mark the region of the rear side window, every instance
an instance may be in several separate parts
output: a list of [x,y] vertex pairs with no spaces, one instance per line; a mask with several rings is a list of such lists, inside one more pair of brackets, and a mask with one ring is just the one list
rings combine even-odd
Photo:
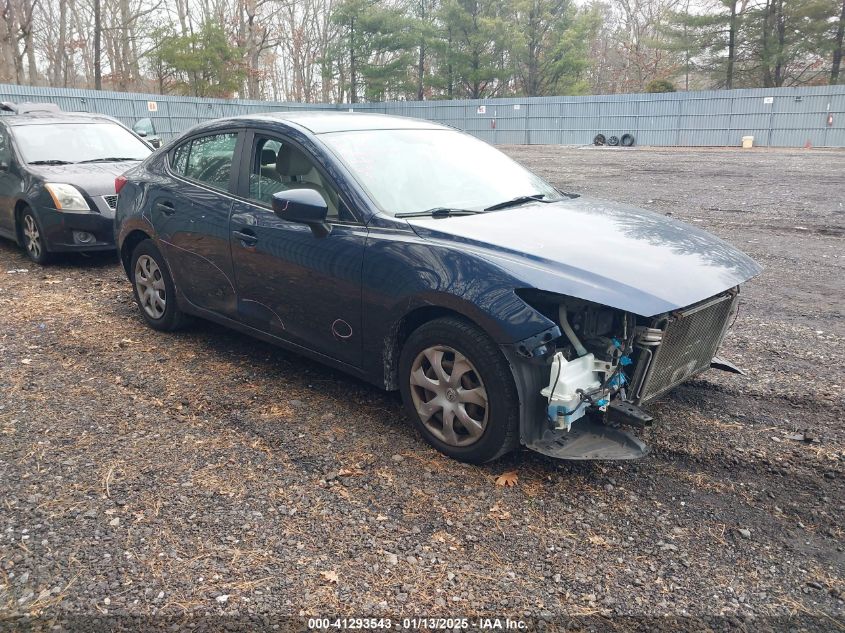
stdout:
[[152,136],[156,134],[155,126],[150,118],[143,118],[138,120],[133,127],[133,130],[137,133],[144,133],[148,136]]
[[181,145],[174,150],[171,162],[171,168],[180,174],[185,175],[190,147],[191,143],[189,142]]
[[228,133],[198,137],[177,147],[172,155],[171,166],[175,171],[190,179],[198,181],[220,190],[228,191],[238,133]]

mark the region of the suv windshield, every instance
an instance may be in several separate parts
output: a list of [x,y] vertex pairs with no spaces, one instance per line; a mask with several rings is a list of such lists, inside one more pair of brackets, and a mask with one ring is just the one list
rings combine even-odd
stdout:
[[62,123],[50,124],[15,125],[12,130],[25,163],[75,163],[87,161],[110,160],[141,160],[147,157],[152,151],[148,146],[123,127],[112,123]]
[[529,202],[528,196],[545,201],[560,200],[562,196],[556,189],[488,144],[461,132],[448,130],[413,130],[372,130],[329,133],[319,136],[346,165],[382,210],[392,215],[421,212],[434,209],[482,210],[516,200]]

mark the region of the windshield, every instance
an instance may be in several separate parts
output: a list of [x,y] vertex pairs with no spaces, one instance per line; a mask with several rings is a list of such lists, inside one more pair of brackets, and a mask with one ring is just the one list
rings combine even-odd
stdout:
[[109,159],[142,160],[153,151],[130,132],[117,124],[109,123],[62,123],[52,124],[18,125],[13,128],[15,138],[25,163],[49,162],[60,163],[76,163],[86,161]]
[[366,130],[324,134],[320,137],[346,165],[380,208],[391,215],[420,212],[439,208],[481,210],[518,197],[535,195],[542,200],[559,200],[562,196],[553,187],[488,144],[461,132],[449,130]]

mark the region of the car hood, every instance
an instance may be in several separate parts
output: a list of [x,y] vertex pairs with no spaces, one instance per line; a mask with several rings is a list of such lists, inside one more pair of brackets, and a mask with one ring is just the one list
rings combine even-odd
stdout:
[[51,166],[43,165],[27,165],[27,169],[36,174],[46,182],[56,182],[72,184],[82,189],[91,196],[114,195],[114,182],[115,178],[139,163],[141,161],[120,161],[122,162],[76,164]]
[[699,228],[658,214],[626,205],[580,197],[553,203],[534,203],[495,212],[435,219],[429,217],[408,219],[413,229],[424,239],[455,244],[465,251],[473,251],[510,273],[526,286],[579,298],[646,316],[651,316],[691,305],[735,286],[758,274],[763,269],[749,257],[726,242]]

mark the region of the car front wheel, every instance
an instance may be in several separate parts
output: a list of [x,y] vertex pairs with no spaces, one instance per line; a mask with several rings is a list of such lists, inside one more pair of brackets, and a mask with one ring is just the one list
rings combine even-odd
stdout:
[[20,233],[23,245],[27,255],[32,261],[38,264],[43,265],[49,264],[52,260],[52,254],[47,251],[44,236],[39,223],[32,209],[26,208],[20,216]]
[[176,304],[175,287],[167,263],[152,240],[147,239],[139,243],[133,251],[130,268],[130,279],[133,287],[134,295],[142,316],[149,326],[157,330],[172,331],[180,328],[186,323],[186,317]]
[[449,457],[472,463],[483,463],[497,458],[518,446],[519,418],[518,399],[508,363],[494,342],[482,331],[470,323],[458,318],[448,317],[426,323],[412,333],[403,348],[400,360],[400,386],[406,413],[427,442]]

